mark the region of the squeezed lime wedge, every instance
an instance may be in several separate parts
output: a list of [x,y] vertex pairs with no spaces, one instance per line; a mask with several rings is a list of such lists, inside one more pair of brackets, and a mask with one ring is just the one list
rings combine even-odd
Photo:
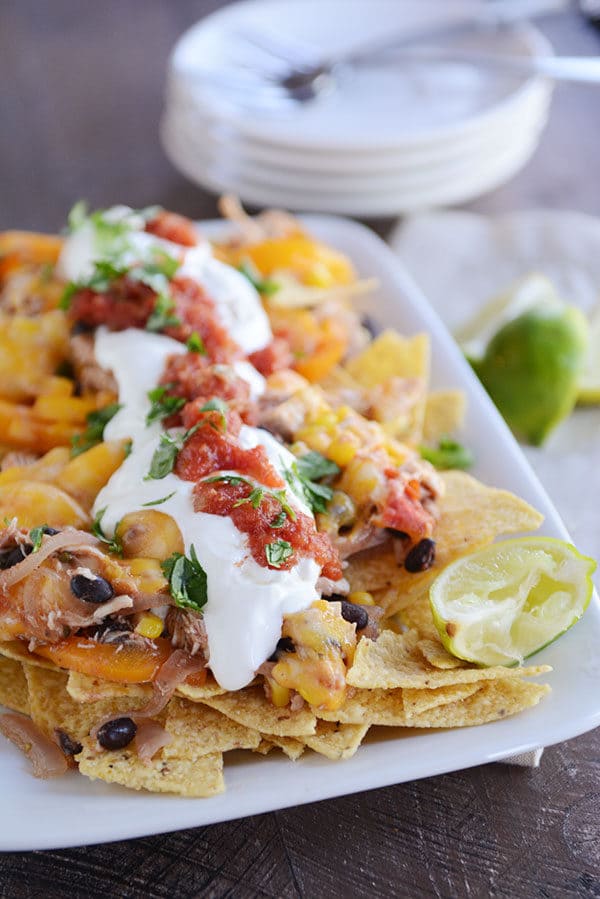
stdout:
[[456,657],[481,665],[514,665],[545,647],[572,626],[582,615],[589,603],[593,590],[591,576],[596,567],[595,561],[580,554],[571,544],[555,538],[541,537],[524,537],[500,542],[457,560],[442,571],[430,587],[430,600],[434,621],[445,648]]

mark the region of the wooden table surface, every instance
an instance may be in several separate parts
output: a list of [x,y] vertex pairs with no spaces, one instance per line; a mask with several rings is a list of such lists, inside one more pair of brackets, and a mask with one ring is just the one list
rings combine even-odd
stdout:
[[[247,897],[476,897],[600,897],[600,730],[546,751],[539,770],[493,765],[219,825],[121,843],[61,851],[6,854],[0,857],[0,895],[7,897]],[[215,198],[188,184],[165,159],[157,138],[166,57],[178,34],[200,17],[223,4],[216,0],[106,0],[96,3],[73,0],[1,0],[0,11],[0,227],[58,229],[75,199],[85,196],[93,207],[125,202],[137,207],[156,202],[201,219],[216,214]],[[556,92],[551,121],[537,155],[514,181],[471,206],[487,213],[536,206],[570,208],[600,214],[600,181],[597,163],[600,144],[600,95],[592,88],[562,87]],[[562,53],[599,54],[600,35],[573,12],[543,23],[545,31]],[[375,222],[377,230],[385,234],[390,222]]]

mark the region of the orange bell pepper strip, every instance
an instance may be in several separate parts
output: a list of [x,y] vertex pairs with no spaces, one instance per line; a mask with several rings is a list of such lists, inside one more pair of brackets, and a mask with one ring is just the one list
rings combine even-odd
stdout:
[[75,671],[90,676],[115,682],[133,684],[151,682],[172,651],[172,646],[169,640],[160,638],[142,645],[125,643],[121,644],[100,643],[89,638],[79,637],[71,637],[59,642],[36,647],[35,654],[54,662],[59,667]]

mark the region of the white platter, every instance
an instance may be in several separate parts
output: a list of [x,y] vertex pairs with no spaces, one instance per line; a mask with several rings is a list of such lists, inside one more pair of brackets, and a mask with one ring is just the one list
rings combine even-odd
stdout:
[[[2,797],[0,850],[25,850],[55,848],[117,840],[199,826],[466,768],[574,737],[600,724],[600,662],[596,651],[600,641],[600,604],[595,596],[583,620],[556,643],[537,655],[536,661],[550,663],[555,669],[547,678],[554,692],[537,707],[516,717],[478,727],[443,731],[403,732],[402,736],[365,743],[351,760],[335,763],[310,753],[295,763],[273,756],[264,758],[241,752],[226,768],[227,793],[210,799],[197,800],[130,792],[123,788],[90,781],[75,774],[53,781],[37,781],[30,775],[25,758],[5,740],[0,741],[0,790]],[[349,254],[363,275],[377,275],[382,289],[368,311],[381,322],[409,334],[425,330],[432,336],[433,385],[462,387],[468,394],[469,412],[463,440],[474,450],[478,463],[475,473],[486,481],[515,491],[546,514],[543,534],[566,537],[565,529],[516,443],[440,321],[389,249],[364,227],[336,218],[310,217],[305,221],[314,233]],[[206,229],[215,234],[215,225],[209,223]]]

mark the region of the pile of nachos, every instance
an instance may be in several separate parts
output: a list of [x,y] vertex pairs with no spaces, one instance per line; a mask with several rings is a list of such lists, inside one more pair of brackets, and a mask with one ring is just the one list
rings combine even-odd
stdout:
[[77,203],[62,237],[13,231],[0,236],[0,703],[10,710],[0,716],[0,731],[28,754],[35,776],[51,778],[76,767],[85,776],[133,788],[200,798],[224,791],[224,754],[236,750],[283,753],[293,761],[309,751],[337,761],[354,755],[371,727],[440,728],[480,725],[537,705],[550,688],[530,680],[548,667],[476,667],[448,653],[433,621],[428,598],[431,583],[448,564],[508,534],[535,530],[543,517],[518,496],[481,483],[466,472],[471,454],[455,440],[466,410],[461,392],[429,390],[429,338],[379,330],[357,311],[359,299],[378,287],[372,278],[359,277],[350,259],[308,234],[295,218],[274,210],[249,219],[233,198],[224,198],[221,211],[230,222],[223,239],[212,242],[187,218],[157,207],[137,211],[124,206],[91,212]]

